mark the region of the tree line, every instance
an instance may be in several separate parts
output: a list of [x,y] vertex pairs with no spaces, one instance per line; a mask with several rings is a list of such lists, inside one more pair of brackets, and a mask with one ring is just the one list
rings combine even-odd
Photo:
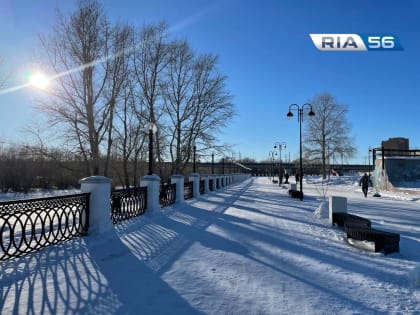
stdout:
[[[135,185],[141,173],[133,174],[146,161],[149,143],[146,125],[151,123],[157,127],[153,148],[153,160],[157,161],[155,172],[162,176],[166,173],[183,173],[192,159],[192,152],[195,145],[198,155],[205,156],[216,149],[225,150],[226,146],[218,144],[217,134],[235,114],[231,96],[226,86],[227,77],[218,70],[218,57],[211,54],[197,54],[186,40],[172,39],[168,26],[164,23],[137,28],[129,24],[111,23],[99,2],[95,0],[80,0],[74,12],[67,16],[58,12],[55,26],[50,34],[40,36],[44,56],[42,68],[46,70],[54,80],[46,92],[46,96],[36,106],[47,118],[47,129],[53,132],[73,155],[77,156],[84,175],[111,175],[112,164],[118,161],[124,186]],[[38,135],[43,143],[57,140],[45,139],[45,135]],[[170,161],[170,170],[165,167],[163,161]]]

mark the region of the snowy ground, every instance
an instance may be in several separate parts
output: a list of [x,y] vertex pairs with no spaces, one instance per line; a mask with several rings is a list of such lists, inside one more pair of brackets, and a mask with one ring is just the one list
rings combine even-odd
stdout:
[[[418,196],[403,194],[384,194],[379,198],[372,197],[373,190],[365,199],[355,178],[343,177],[329,181],[330,185],[322,185],[316,178],[308,178],[304,184],[305,200],[289,198],[286,189],[273,184],[266,178],[253,178],[215,193],[152,213],[117,225],[115,234],[100,238],[88,237],[75,239],[20,258],[0,263],[0,314],[7,314],[420,314],[420,287],[419,278],[420,246],[420,204]],[[328,220],[314,215],[315,211],[322,203],[324,194],[348,197],[348,211],[371,219],[375,228],[401,233],[400,253],[386,255],[364,251],[349,245],[342,230],[329,225]]]

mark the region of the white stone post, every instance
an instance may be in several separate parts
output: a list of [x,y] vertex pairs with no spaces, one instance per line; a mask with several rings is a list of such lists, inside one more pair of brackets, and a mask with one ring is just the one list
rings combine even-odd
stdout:
[[114,229],[110,216],[111,212],[111,204],[110,200],[111,194],[111,186],[112,180],[102,176],[92,176],[80,180],[81,188],[82,193],[90,193],[89,225],[88,235],[99,236],[113,231]]
[[160,209],[160,203],[159,199],[160,189],[160,177],[154,174],[150,175],[147,175],[142,177],[140,181],[140,187],[147,187],[147,198],[146,215],[148,212],[152,212],[156,210]]
[[347,197],[331,196],[329,198],[329,221],[332,225],[333,221],[333,213],[347,213]]
[[208,175],[207,176],[203,176],[204,182],[205,180],[204,187],[204,194],[208,194],[210,192],[209,183],[209,179],[210,179]]
[[216,186],[217,188],[216,183],[216,177],[217,179],[216,175],[211,175],[211,178],[213,182],[212,185],[212,191],[215,192],[216,190]]
[[177,203],[181,203],[184,202],[184,176],[182,175],[176,174],[171,176],[171,183],[174,184],[175,182],[176,186],[176,201]]
[[189,177],[189,180],[193,182],[193,197],[196,198],[200,196],[199,188],[200,182],[200,174],[196,173],[192,173]]

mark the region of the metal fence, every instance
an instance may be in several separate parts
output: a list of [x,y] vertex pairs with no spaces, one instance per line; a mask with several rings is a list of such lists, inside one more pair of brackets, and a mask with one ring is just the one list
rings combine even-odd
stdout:
[[193,197],[193,182],[185,182],[184,185],[184,198],[185,200],[192,199]]
[[164,207],[172,204],[175,203],[176,197],[176,184],[165,184],[160,186],[160,192],[159,199],[161,207]]
[[138,188],[121,189],[112,191],[111,196],[111,219],[114,224],[121,221],[125,220],[144,214],[147,204],[147,187],[140,187]]
[[19,256],[36,251],[44,247],[70,239],[76,236],[82,236],[87,235],[89,224],[89,193],[55,197],[0,202],[0,261]]

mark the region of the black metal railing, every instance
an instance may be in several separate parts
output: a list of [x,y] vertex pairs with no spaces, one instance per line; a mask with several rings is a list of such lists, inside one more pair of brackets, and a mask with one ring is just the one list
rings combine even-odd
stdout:
[[219,189],[221,188],[220,178],[217,178],[216,181],[216,188]]
[[165,184],[160,186],[160,193],[159,198],[160,202],[160,206],[163,207],[173,204],[176,200],[176,184]]
[[187,200],[193,198],[193,182],[185,182],[184,185],[184,199]]
[[139,188],[120,189],[112,191],[111,196],[111,217],[113,224],[144,214],[147,204],[147,187],[137,187]]
[[205,180],[200,180],[199,185],[199,192],[201,195],[205,193]]
[[0,261],[19,256],[36,251],[44,247],[58,243],[72,238],[76,236],[82,236],[87,235],[89,224],[89,203],[90,193],[54,197],[0,202]]
[[212,191],[213,191],[213,179],[209,179],[209,190]]

